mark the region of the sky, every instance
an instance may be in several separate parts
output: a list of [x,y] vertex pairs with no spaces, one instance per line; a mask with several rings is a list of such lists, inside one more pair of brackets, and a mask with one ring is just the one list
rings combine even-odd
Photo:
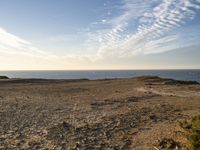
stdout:
[[0,70],[75,70],[106,69],[200,69],[200,0],[0,0]]

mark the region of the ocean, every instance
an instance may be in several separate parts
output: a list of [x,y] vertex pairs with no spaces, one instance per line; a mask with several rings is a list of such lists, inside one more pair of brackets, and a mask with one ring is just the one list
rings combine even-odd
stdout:
[[200,70],[97,70],[90,70],[86,71],[78,70],[76,71],[0,71],[0,75],[5,75],[11,78],[34,78],[53,79],[89,79],[94,80],[92,79],[119,78],[125,78],[149,75],[175,79],[188,81],[188,80],[192,81],[196,81],[200,83]]

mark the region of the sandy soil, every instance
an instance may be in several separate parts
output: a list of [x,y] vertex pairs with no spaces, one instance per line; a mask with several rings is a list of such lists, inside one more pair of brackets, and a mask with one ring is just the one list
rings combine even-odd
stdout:
[[60,150],[83,149],[92,150],[97,149],[102,150],[107,149],[120,150],[122,149],[127,150],[131,149],[138,150],[181,149],[187,149],[188,144],[185,138],[186,134],[178,125],[178,121],[191,118],[191,117],[200,113],[200,84],[193,82],[186,82],[167,79],[163,79],[156,77],[140,77],[136,78],[124,79],[96,80],[92,81],[88,80],[56,80],[22,79],[0,79],[0,149],[50,149]]

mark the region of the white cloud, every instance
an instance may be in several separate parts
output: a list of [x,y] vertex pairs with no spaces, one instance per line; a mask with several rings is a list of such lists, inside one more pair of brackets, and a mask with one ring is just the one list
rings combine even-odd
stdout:
[[1,44],[16,48],[20,48],[24,46],[22,45],[30,45],[30,43],[14,35],[9,33],[5,30],[2,28],[0,28],[0,40]]
[[[0,69],[11,69],[15,68],[16,65],[18,67],[16,68],[27,69],[32,69],[30,68],[39,69],[51,69],[62,68],[62,70],[65,66],[71,69],[73,69],[73,65],[76,64],[76,68],[77,67],[79,63],[87,62],[95,59],[95,56],[85,54],[81,55],[75,54],[69,54],[61,56],[44,51],[40,49],[35,46],[30,42],[22,38],[11,33],[0,27],[0,56],[2,57],[0,60]],[[51,38],[50,37],[49,42],[55,42],[66,41],[66,36],[58,36],[60,37]]]
[[[146,54],[163,52],[169,50],[169,46],[166,48],[157,43],[157,41],[161,40],[163,44],[168,43],[170,44],[168,40],[165,40],[169,37],[174,37],[166,34],[170,31],[180,26],[190,20],[194,19],[196,12],[200,7],[199,0],[144,0],[145,1],[137,0],[124,0],[124,5],[120,7],[120,10],[123,10],[123,13],[117,17],[116,17],[105,22],[107,26],[105,28],[89,33],[89,45],[94,48],[98,49],[98,56],[104,57],[107,56],[116,56],[121,57],[133,55],[140,53]],[[178,39],[178,35],[176,38],[173,38],[169,41],[172,42]],[[133,28],[137,28],[137,32],[134,31]],[[96,23],[96,26],[101,24]]]
[[35,57],[45,56],[46,54],[45,52],[33,46],[32,45],[31,43],[15,35],[10,33],[4,29],[0,27],[0,52],[3,53],[11,54],[26,55],[30,56]]

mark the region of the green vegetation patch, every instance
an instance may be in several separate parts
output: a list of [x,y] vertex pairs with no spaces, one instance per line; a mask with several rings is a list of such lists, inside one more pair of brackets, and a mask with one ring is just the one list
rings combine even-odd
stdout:
[[191,145],[191,149],[194,150],[200,150],[200,115],[193,117],[191,121],[184,121],[179,123],[182,128],[189,132],[188,139]]

